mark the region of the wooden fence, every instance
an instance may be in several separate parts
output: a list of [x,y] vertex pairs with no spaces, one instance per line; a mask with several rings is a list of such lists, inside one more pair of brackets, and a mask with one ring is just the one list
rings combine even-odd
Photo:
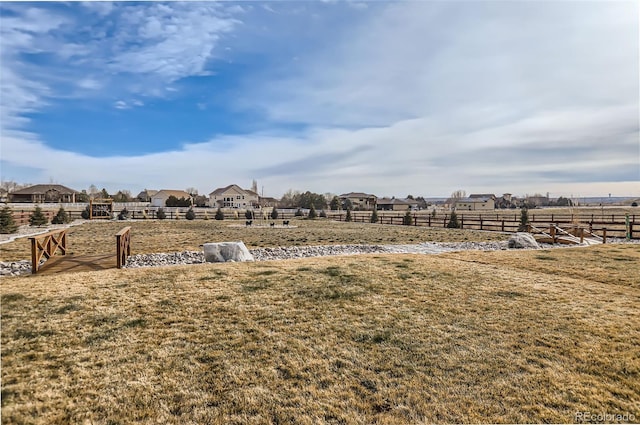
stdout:
[[[529,210],[529,224],[546,229],[550,225],[565,227],[572,225],[581,225],[591,233],[602,235],[606,230],[608,237],[625,238],[627,233],[626,216],[621,214],[561,214],[540,212]],[[517,232],[520,220],[520,212],[497,211],[484,213],[473,212],[457,214],[461,227],[466,229],[507,232]],[[435,215],[425,212],[412,212],[411,217],[411,226],[446,228],[450,218],[450,214],[439,213]],[[258,211],[252,219],[255,224],[295,219],[295,210],[278,210],[278,218],[274,220],[268,215],[266,219]],[[378,212],[378,224],[403,225],[405,212]],[[157,219],[157,209],[147,208],[129,209],[129,219]],[[640,214],[629,214],[629,231],[631,239],[640,239]],[[163,208],[167,220],[184,219],[188,208]],[[196,219],[206,219],[215,220],[216,208],[194,208]],[[371,222],[371,211],[352,211],[352,222]],[[223,210],[225,220],[246,220],[244,211]],[[31,211],[14,211],[14,218],[19,225],[27,224]],[[346,211],[325,211],[327,218],[339,221],[346,221]],[[66,211],[72,220],[81,219],[81,211]],[[49,220],[55,216],[57,210],[42,210]]]
[[[536,227],[547,228],[551,225],[562,227],[568,227],[574,225],[584,227],[588,232],[602,236],[606,234],[608,237],[625,238],[627,234],[626,216],[618,214],[600,216],[593,214],[533,214],[529,212],[529,224]],[[520,225],[520,214],[470,214],[458,213],[457,217],[462,229],[467,229],[506,232],[510,233],[517,232]],[[411,225],[414,226],[446,228],[450,219],[450,214],[438,214],[434,216],[430,214],[414,213],[411,216]],[[378,213],[378,224],[404,225],[405,214],[397,213]],[[632,239],[640,239],[640,216],[629,215],[629,234]],[[371,212],[351,212],[352,222],[371,222]],[[346,212],[330,212],[327,217],[340,221],[346,221]]]

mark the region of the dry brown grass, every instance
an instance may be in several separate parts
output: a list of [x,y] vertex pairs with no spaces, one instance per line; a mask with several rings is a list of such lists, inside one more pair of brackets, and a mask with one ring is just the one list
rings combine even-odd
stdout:
[[[500,234],[467,230],[455,230],[393,225],[374,225],[367,223],[348,223],[323,220],[291,220],[292,228],[249,227],[237,226],[245,220],[193,220],[143,220],[127,222],[92,222],[69,228],[68,233],[69,252],[79,255],[115,252],[115,234],[125,226],[132,226],[132,254],[139,254],[162,252],[175,252],[187,250],[202,250],[201,244],[210,242],[242,240],[249,248],[258,247],[346,244],[397,244],[433,241],[470,241],[507,240],[507,236]],[[30,245],[26,237],[10,243],[0,245],[0,261],[30,259]]]
[[[640,287],[640,260],[637,246],[608,246],[595,248],[517,252],[455,253],[440,256],[386,255],[320,258],[277,262],[203,265],[13,278],[0,280],[2,292],[2,421],[9,424],[99,423],[339,423],[574,422],[576,412],[640,415]],[[573,273],[567,260],[587,271],[595,256],[609,271]]]

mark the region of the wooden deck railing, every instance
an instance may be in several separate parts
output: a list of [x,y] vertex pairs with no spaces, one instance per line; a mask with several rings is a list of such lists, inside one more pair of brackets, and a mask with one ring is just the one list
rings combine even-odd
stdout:
[[126,263],[127,257],[131,255],[130,244],[130,233],[131,227],[129,226],[124,228],[116,234],[117,258],[117,268],[119,269],[123,267]]
[[40,262],[43,258],[48,259],[54,256],[59,250],[62,255],[66,255],[67,246],[66,229],[62,229],[34,236],[28,238],[31,242],[31,252],[32,274],[36,274],[40,266]]

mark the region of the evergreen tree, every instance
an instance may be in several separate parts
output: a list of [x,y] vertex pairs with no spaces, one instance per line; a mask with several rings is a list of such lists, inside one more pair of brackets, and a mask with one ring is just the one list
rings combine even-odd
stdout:
[[524,232],[528,230],[528,226],[529,220],[528,215],[528,211],[526,207],[521,208],[521,213],[520,220],[518,230],[520,232]]
[[220,208],[218,208],[217,212],[216,210],[215,219],[218,220],[224,220],[224,214]]
[[327,215],[324,209],[322,210],[321,211],[319,215],[320,218],[327,218]]
[[374,209],[371,216],[370,222],[373,223],[377,223],[378,221],[378,216],[377,211],[378,210]]
[[70,221],[68,215],[63,208],[61,206],[57,213],[54,217],[51,222],[53,224],[62,224],[67,223]]
[[90,207],[88,204],[85,209],[81,212],[81,217],[86,220],[89,219],[90,219]]
[[272,209],[271,216],[270,214],[271,218],[271,219],[276,220],[278,217],[278,212],[276,208],[275,207]]
[[448,221],[447,228],[460,228],[460,224],[459,222],[456,214],[455,211],[452,211],[449,222]]
[[330,204],[330,209],[333,211],[338,210],[340,207],[340,199],[336,196],[334,196],[331,201]]
[[410,211],[408,210],[403,218],[403,225],[411,225],[413,221],[413,219]]
[[163,208],[159,208],[156,212],[156,217],[157,219],[162,220],[166,219],[166,213]]
[[254,217],[253,211],[251,210],[246,210],[245,214],[245,218],[248,220],[252,220]]
[[188,220],[194,220],[196,217],[196,215],[193,209],[194,208],[189,208],[189,209],[185,215],[185,218]]
[[311,204],[310,210],[308,214],[308,218],[313,219],[317,218],[317,214],[315,208],[313,204]]
[[11,208],[5,205],[0,212],[0,233],[5,234],[15,233],[17,231],[18,227],[15,222]]
[[36,206],[35,210],[34,211],[30,216],[29,221],[31,226],[40,226],[45,225],[49,222],[47,218],[44,214],[42,210],[39,206]]
[[347,208],[346,213],[345,221],[347,222],[351,222],[352,220],[351,212],[351,208]]

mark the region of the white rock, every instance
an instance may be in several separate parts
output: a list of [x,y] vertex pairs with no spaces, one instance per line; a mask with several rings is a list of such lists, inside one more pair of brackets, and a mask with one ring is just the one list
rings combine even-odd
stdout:
[[508,248],[525,249],[540,249],[540,246],[533,236],[530,233],[519,232],[513,235],[512,235],[508,242]]
[[236,262],[253,261],[255,260],[242,241],[236,242],[206,243],[203,246],[205,261],[208,262],[223,262],[232,261]]

